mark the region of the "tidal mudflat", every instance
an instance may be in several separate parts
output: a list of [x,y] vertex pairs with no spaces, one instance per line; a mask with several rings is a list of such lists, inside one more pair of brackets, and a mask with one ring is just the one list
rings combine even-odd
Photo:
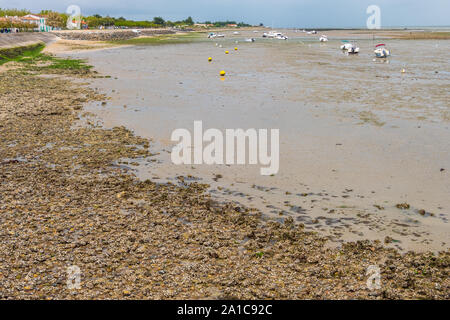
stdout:
[[[165,112],[152,112],[152,118],[160,117],[159,128],[150,141],[145,137],[150,127],[145,123],[141,137],[122,125],[138,124],[129,116],[146,110],[132,85],[121,87],[133,93],[134,100],[123,105],[113,87],[115,66],[110,65],[107,73],[100,72],[105,66],[100,63],[91,68],[81,61],[34,54],[5,64],[0,77],[0,299],[298,299],[449,299],[449,250],[402,253],[380,241],[345,242],[340,247],[330,247],[324,232],[310,232],[307,224],[297,220],[298,215],[282,214],[282,221],[270,220],[251,207],[230,203],[231,195],[216,198],[201,170],[195,169],[197,178],[185,176],[170,181],[176,170],[164,177],[164,152],[156,156],[158,148],[170,150],[170,145],[163,137]],[[157,96],[158,80],[151,86],[139,87],[140,81],[135,81],[135,86],[154,96],[154,102],[167,102],[169,91],[162,91]],[[212,89],[225,90],[232,96],[237,88],[227,87],[235,76],[231,71],[225,81],[218,83],[211,79]],[[79,289],[68,287],[68,268],[75,266],[80,269]],[[374,288],[368,286],[368,271],[375,267],[380,270],[381,286]],[[177,82],[197,86],[189,77],[180,76],[190,68],[186,63],[183,69],[166,69],[168,74],[179,72]],[[201,102],[196,90],[173,85],[173,90],[185,92],[185,102],[191,93]],[[117,113],[124,122],[114,124],[114,111],[129,109],[127,113]],[[179,103],[172,108],[193,108],[194,102]],[[212,181],[226,184],[226,171],[222,179],[217,173]],[[192,125],[181,113],[179,125]],[[397,203],[408,214],[413,214],[406,203]],[[216,106],[227,99],[216,93]],[[103,50],[106,59],[112,52],[126,49]],[[249,124],[236,119],[232,127]],[[264,117],[255,127],[266,124]],[[263,82],[255,82],[255,87],[264,86]],[[211,111],[211,120],[218,118]],[[206,102],[214,96],[205,95]],[[314,196],[305,192],[302,197]],[[152,119],[153,127],[159,123]],[[349,119],[346,127],[354,123]]]
[[[259,33],[228,35],[225,39],[201,40],[192,43],[158,46],[134,46],[94,52],[86,52],[75,55],[87,59],[96,69],[111,78],[94,80],[90,85],[111,96],[106,105],[95,103],[87,107],[105,127],[124,126],[139,135],[153,140],[151,148],[156,157],[135,162],[130,166],[141,179],[153,178],[161,182],[178,181],[177,177],[194,177],[209,185],[211,194],[222,201],[231,201],[261,210],[266,218],[282,221],[288,217],[328,237],[335,245],[348,240],[377,239],[401,250],[436,251],[449,248],[450,173],[450,71],[448,67],[450,43],[446,40],[430,40],[420,41],[385,39],[393,55],[387,60],[373,60],[373,40],[359,39],[361,53],[357,56],[347,56],[338,49],[344,35],[339,33],[327,43],[320,43],[314,38],[301,38],[292,32],[288,41],[261,39]],[[171,149],[175,143],[170,141],[171,132],[178,128],[193,129],[194,120],[202,120],[204,128],[258,128],[280,128],[280,172],[273,176],[260,176],[258,166],[218,166],[198,165],[174,166],[170,160]],[[245,37],[257,37],[254,43],[244,43]],[[218,75],[220,70],[226,70],[227,76],[221,79]]]

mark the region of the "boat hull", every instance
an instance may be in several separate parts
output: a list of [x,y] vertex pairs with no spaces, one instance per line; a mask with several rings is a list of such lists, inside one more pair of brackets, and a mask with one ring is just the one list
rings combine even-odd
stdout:
[[379,58],[386,58],[390,56],[390,51],[386,49],[378,49],[374,51],[376,57]]

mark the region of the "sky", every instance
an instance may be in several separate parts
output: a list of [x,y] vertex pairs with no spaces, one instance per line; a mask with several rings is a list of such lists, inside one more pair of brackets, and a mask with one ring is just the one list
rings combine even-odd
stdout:
[[0,0],[0,8],[27,8],[34,12],[38,12],[43,9],[49,9],[61,12],[65,11],[70,4],[78,5],[81,9],[83,15],[99,14],[138,20],[151,20],[156,16],[161,16],[167,20],[182,20],[191,15],[195,21],[208,21],[231,20],[253,24],[262,24],[275,27],[326,28],[365,27],[369,16],[366,12],[368,5],[378,5],[381,10],[381,27],[433,26],[450,26],[450,0],[284,0],[127,0]]

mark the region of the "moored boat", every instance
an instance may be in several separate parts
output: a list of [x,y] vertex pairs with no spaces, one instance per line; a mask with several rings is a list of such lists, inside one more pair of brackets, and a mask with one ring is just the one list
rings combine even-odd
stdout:
[[210,33],[208,34],[208,38],[212,39],[217,38],[222,38],[226,36],[222,34]]
[[385,45],[386,44],[379,44],[375,46],[375,48],[374,52],[377,58],[387,58],[389,55],[390,57],[390,50],[387,49]]
[[287,40],[288,38],[288,37],[279,32],[273,31],[268,32],[270,33],[264,33],[263,36],[265,38],[272,38],[282,40]]
[[358,54],[360,50],[360,49],[356,43],[354,42],[350,42],[346,40],[343,40],[342,42],[341,49],[349,54]]

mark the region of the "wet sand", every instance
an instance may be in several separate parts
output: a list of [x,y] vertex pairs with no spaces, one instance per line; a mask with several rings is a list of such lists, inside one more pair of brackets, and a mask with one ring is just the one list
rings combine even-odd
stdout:
[[[360,39],[361,55],[348,57],[338,50],[340,42],[336,40],[321,45],[314,36],[291,38],[288,42],[258,38],[254,44],[241,42],[247,36],[260,37],[260,33],[247,33],[236,36],[229,35],[224,39],[187,44],[160,46],[141,46],[95,52],[80,53],[76,56],[86,58],[101,72],[112,78],[93,81],[92,86],[108,92],[111,98],[107,106],[91,105],[88,110],[96,113],[106,127],[124,125],[142,136],[153,139],[152,151],[159,153],[157,161],[145,159],[133,167],[140,178],[157,178],[161,181],[174,181],[177,176],[194,176],[211,185],[210,192],[219,199],[230,200],[259,209],[269,218],[281,220],[289,216],[339,243],[345,240],[376,239],[395,239],[389,245],[405,250],[425,251],[447,249],[449,241],[450,147],[449,68],[449,41],[419,41],[389,40],[388,45],[394,55],[387,61],[373,61],[373,41]],[[280,172],[274,177],[259,176],[259,166],[174,166],[170,160],[170,133],[177,128],[186,128],[193,131],[193,120],[202,120],[204,128],[280,128]],[[218,70],[228,71],[224,82],[218,76]],[[410,209],[402,210],[396,206],[403,203],[410,204]],[[206,62],[209,56],[213,57],[213,63]],[[239,51],[233,51],[237,40]]]

